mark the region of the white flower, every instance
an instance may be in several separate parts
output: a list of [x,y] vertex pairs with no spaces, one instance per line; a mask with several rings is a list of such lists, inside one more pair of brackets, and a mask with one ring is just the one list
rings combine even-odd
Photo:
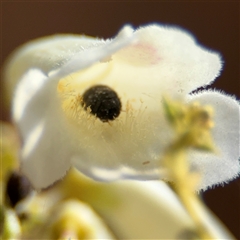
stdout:
[[[193,167],[197,167],[203,174],[202,189],[231,180],[239,175],[239,103],[231,97],[216,91],[205,91],[197,94],[189,95],[192,91],[209,84],[219,75],[222,63],[219,54],[208,50],[198,45],[191,35],[177,28],[158,25],[150,25],[133,31],[129,26],[124,27],[115,38],[106,41],[77,35],[60,35],[48,37],[28,43],[17,51],[8,64],[6,71],[6,82],[9,86],[8,95],[14,92],[13,107],[13,118],[18,127],[23,140],[23,146],[21,154],[23,171],[28,177],[36,188],[46,187],[64,176],[72,165],[85,174],[95,179],[108,181],[123,178],[146,179],[158,179],[161,174],[160,159],[166,146],[171,142],[173,135],[170,127],[163,113],[162,98],[165,94],[188,101],[198,101],[205,104],[212,105],[215,110],[215,126],[213,133],[214,140],[219,150],[218,155],[204,153],[195,151],[190,153],[190,159]],[[96,96],[105,95],[101,103],[88,103]],[[107,99],[104,106],[99,106]],[[17,87],[13,90],[16,83]]]
[[[84,233],[87,240],[88,238],[101,239],[202,239],[199,234],[199,230],[193,220],[188,214],[181,204],[178,197],[167,184],[162,181],[141,181],[125,180],[108,183],[98,182],[86,177],[73,168],[62,181],[55,185],[47,191],[43,191],[37,194],[32,198],[18,204],[16,210],[19,215],[25,215],[29,217],[30,221],[37,217],[38,221],[33,228],[24,230],[22,238],[36,238],[40,239],[44,237],[47,239],[54,236],[54,239],[59,238],[71,238],[75,239],[80,238]],[[198,215],[205,232],[209,233],[213,239],[234,239],[230,232],[221,224],[217,218],[202,205],[194,204],[195,211]],[[36,229],[41,229],[41,231],[36,231]]]

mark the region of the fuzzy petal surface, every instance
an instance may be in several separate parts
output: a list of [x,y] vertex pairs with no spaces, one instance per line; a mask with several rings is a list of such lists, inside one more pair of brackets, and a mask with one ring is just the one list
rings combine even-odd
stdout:
[[228,96],[216,91],[205,91],[193,95],[189,98],[193,101],[196,101],[202,104],[212,106],[214,110],[214,121],[215,125],[212,131],[213,139],[216,146],[216,153],[209,154],[198,151],[195,151],[190,154],[190,158],[193,165],[195,167],[201,172],[203,177],[200,189],[206,189],[212,186],[223,184],[238,177],[240,173],[240,109],[239,102],[232,97]]

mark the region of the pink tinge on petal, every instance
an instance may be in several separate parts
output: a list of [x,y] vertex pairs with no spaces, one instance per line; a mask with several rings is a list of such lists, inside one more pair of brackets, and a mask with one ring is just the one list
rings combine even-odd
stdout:
[[128,64],[139,66],[149,66],[158,64],[161,59],[161,58],[158,54],[158,49],[152,45],[142,42],[138,42],[138,43],[128,46],[123,49],[116,54],[116,57]]

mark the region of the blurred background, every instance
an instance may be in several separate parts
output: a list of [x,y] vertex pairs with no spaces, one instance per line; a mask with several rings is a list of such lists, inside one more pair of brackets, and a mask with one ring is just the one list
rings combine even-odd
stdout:
[[[41,2],[29,1],[16,1],[1,2],[1,67],[9,54],[18,46],[32,39],[47,35],[59,33],[75,33],[106,38],[114,36],[123,25],[127,23],[137,27],[144,24],[155,23],[171,24],[179,26],[191,32],[197,37],[198,42],[211,49],[219,51],[222,55],[224,66],[221,76],[217,80],[211,87],[223,90],[228,94],[235,95],[240,99],[240,82],[239,67],[240,39],[239,35],[240,25],[240,5],[239,1],[147,1],[90,1],[92,0],[74,2],[60,1],[50,2],[42,0]],[[205,202],[238,239],[240,239],[240,178],[223,187],[216,187],[203,193],[203,198]],[[1,101],[1,119],[5,120],[9,119],[9,113]]]

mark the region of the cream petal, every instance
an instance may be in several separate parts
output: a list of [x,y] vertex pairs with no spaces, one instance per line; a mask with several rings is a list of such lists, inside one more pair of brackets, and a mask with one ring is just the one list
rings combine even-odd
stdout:
[[[120,239],[176,239],[177,235],[186,230],[193,228],[193,223],[181,205],[176,196],[164,182],[153,181],[141,182],[128,180],[115,182],[116,183],[99,183],[87,178],[80,173],[73,169],[59,185],[59,190],[63,192],[63,196],[71,198],[74,197],[89,203],[108,225],[115,235]],[[77,189],[81,189],[81,191],[77,191]]]
[[56,74],[56,77],[60,77],[62,78],[68,75],[78,71],[82,69],[86,68],[99,61],[103,62],[111,58],[111,55],[118,51],[127,45],[129,45],[134,39],[132,35],[133,31],[133,29],[129,26],[127,25],[123,27],[115,38],[111,40],[105,40],[104,44],[89,48],[85,51],[83,51],[79,53],[74,56],[65,64],[63,66]]
[[[113,228],[118,235],[120,239],[186,239],[195,233],[192,227],[192,222],[176,195],[172,191],[164,182],[153,181],[147,182],[132,182],[128,181],[125,183],[116,184],[116,190],[123,197],[119,197],[116,202],[123,201],[114,209],[102,209],[101,213],[107,221]],[[231,239],[233,238],[224,226],[219,222],[217,218],[210,213],[204,206],[202,207],[196,206],[196,211],[200,216],[205,228],[217,239]],[[101,209],[99,205],[97,209]]]
[[240,154],[240,128],[239,124],[240,118],[240,109],[239,102],[232,97],[221,93],[216,91],[205,91],[190,96],[190,101],[197,101],[205,105],[209,105],[213,107],[214,111],[214,121],[215,125],[212,131],[213,139],[215,143],[217,150],[216,154],[212,153],[212,154],[195,151],[190,154],[190,158],[193,165],[199,169],[202,173],[203,178],[201,183],[200,188],[204,190],[212,186],[226,183],[233,179],[238,177],[240,173],[240,164],[239,160]]
[[138,76],[133,77],[131,81],[139,82],[140,78],[145,82],[157,86],[156,90],[163,89],[169,93],[175,93],[186,94],[198,88],[209,84],[219,75],[222,64],[220,55],[201,46],[193,37],[193,36],[184,30],[175,27],[160,25],[149,25],[151,26],[142,27],[136,30],[134,34],[138,40],[137,42],[130,45],[115,54],[113,58],[121,60],[126,68],[131,68],[133,73],[137,72]]
[[38,92],[43,87],[47,80],[47,76],[40,72],[39,70],[34,69],[29,71],[28,71],[19,82],[14,94],[13,101],[12,113],[14,122],[16,122],[17,123],[23,138],[24,136],[28,134],[29,130],[34,127],[34,126],[42,117],[42,113],[41,111],[39,115],[39,110],[33,107],[29,112],[28,107],[32,99]]
[[[18,85],[16,91],[16,95],[13,102],[13,116],[15,116],[14,120],[18,125],[21,136],[23,139],[23,146],[21,152],[21,169],[26,176],[28,177],[35,188],[42,188],[48,186],[65,175],[70,166],[69,157],[72,151],[65,142],[70,140],[67,129],[67,124],[61,108],[60,103],[55,91],[50,87],[51,83],[41,71],[34,69],[32,69],[23,76]],[[34,93],[28,98],[24,96],[29,89]],[[32,84],[33,79],[39,80],[40,84]],[[41,83],[42,80],[44,84]]]
[[[37,68],[42,70],[46,75],[53,71],[60,68],[73,58],[78,61],[83,59],[82,54],[79,59],[75,56],[84,51],[85,60],[84,64],[87,63],[86,56],[90,56],[93,62],[95,62],[102,59],[102,55],[98,53],[104,50],[103,56],[108,57],[112,53],[132,41],[131,37],[133,30],[130,26],[127,25],[123,27],[114,40],[104,40],[81,35],[68,34],[54,35],[36,39],[21,46],[10,56],[5,65],[4,77],[5,79],[6,89],[5,96],[8,100],[12,98],[15,86],[21,77],[31,68]],[[84,68],[78,62],[76,65],[78,70]],[[65,73],[66,69],[64,69]]]
[[[52,125],[44,125],[44,128],[40,129],[43,130],[35,136],[30,135],[25,141],[25,144],[22,150],[20,158],[22,159],[21,164],[21,171],[28,177],[35,189],[41,189],[47,187],[56,181],[62,178],[70,167],[69,156],[71,156],[71,150],[66,144],[66,140],[62,133],[58,128],[59,124],[58,125],[54,119],[54,123]],[[30,149],[28,145],[31,140],[36,144],[31,144]],[[33,137],[38,138],[34,141]],[[57,126],[54,129],[53,125]]]
[[87,48],[97,45],[103,44],[103,41],[96,39],[88,37],[76,35],[70,35],[64,34],[62,35],[55,35],[41,38],[27,43],[22,46],[15,51],[10,57],[6,63],[5,74],[5,79],[8,98],[12,97],[15,86],[21,77],[31,68],[37,68],[41,69],[44,73],[48,74],[51,70],[57,69],[67,62],[71,57]]
[[[126,180],[110,183],[102,183],[96,182],[91,179],[85,177],[73,168],[66,177],[58,186],[59,191],[63,191],[63,196],[71,198],[73,197],[89,203],[108,225],[110,228],[119,239],[188,239],[188,234],[194,233],[194,223],[187,213],[176,195],[168,185],[161,181],[138,181]],[[217,239],[232,239],[232,237],[227,231],[209,211],[203,206],[196,206],[197,211],[205,228]]]

